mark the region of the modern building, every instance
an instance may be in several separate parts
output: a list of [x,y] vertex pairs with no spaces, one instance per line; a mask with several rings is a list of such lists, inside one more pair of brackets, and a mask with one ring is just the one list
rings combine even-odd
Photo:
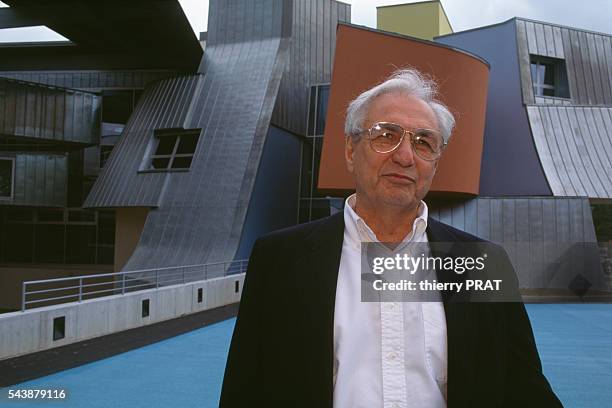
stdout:
[[[160,79],[196,71],[203,51],[177,1],[112,3],[87,4],[76,1],[66,1],[52,5],[44,1],[6,0],[7,8],[0,8],[0,28],[13,29],[35,26],[44,26],[64,36],[69,41],[0,44],[0,272],[0,309],[11,310],[19,308],[21,281],[114,271],[115,253],[115,211],[85,209],[83,204],[146,86]],[[143,9],[148,18],[142,19]]]
[[[105,271],[128,271],[193,266],[246,258],[256,237],[268,231],[325,216],[340,210],[352,187],[342,156],[344,109],[357,92],[380,81],[397,67],[413,65],[440,81],[442,97],[457,117],[457,130],[444,156],[428,198],[433,215],[470,232],[506,245],[514,260],[524,289],[563,289],[602,284],[599,256],[591,251],[597,241],[610,240],[610,202],[612,191],[611,36],[520,19],[455,34],[439,1],[377,8],[378,30],[350,25],[350,6],[334,0],[210,1],[208,32],[196,38],[176,0],[115,5],[111,14],[104,3],[85,6],[69,0],[54,8],[43,1],[6,0],[10,8],[0,10],[1,27],[45,25],[68,38],[70,42],[0,46],[0,103],[12,107],[1,116],[0,209],[3,221],[0,262],[16,271],[9,286],[15,288],[23,280],[77,273],[68,264],[78,262],[78,273],[97,272],[91,265],[102,264]],[[560,273],[555,266],[585,241],[591,246],[580,253],[588,267]]]

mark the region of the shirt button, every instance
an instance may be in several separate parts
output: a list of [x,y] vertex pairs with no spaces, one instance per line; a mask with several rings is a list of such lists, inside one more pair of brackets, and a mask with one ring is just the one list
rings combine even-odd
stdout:
[[397,358],[397,354],[394,352],[389,352],[387,355],[387,359],[392,361],[396,359]]
[[393,303],[386,303],[384,306],[385,310],[389,311],[393,311],[395,308],[395,304]]

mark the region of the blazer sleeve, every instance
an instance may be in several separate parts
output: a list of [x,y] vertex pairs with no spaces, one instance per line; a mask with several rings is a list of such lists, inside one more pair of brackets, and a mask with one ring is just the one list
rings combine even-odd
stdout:
[[[504,399],[504,407],[537,407],[541,408],[556,407],[563,407],[559,399],[558,399],[544,375],[530,321],[523,302],[519,300],[503,304],[506,314],[506,336],[507,334],[505,388]],[[512,291],[516,293],[516,299],[520,299],[519,286],[518,281],[510,260],[504,250],[504,255],[506,266],[504,279],[508,279],[513,288]]]
[[261,340],[258,334],[258,329],[260,329],[261,309],[260,301],[263,288],[261,282],[265,269],[264,265],[265,255],[262,247],[261,240],[257,240],[251,253],[243,287],[238,314],[234,329],[226,365],[220,399],[219,407],[236,407],[257,406],[258,375],[261,362],[260,360]]

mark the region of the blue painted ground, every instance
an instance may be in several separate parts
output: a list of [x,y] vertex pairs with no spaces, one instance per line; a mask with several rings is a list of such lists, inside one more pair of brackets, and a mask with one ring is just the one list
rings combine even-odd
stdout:
[[[148,407],[217,407],[222,376],[234,319],[230,319],[171,339],[90,364],[24,383],[10,388],[67,389],[70,397],[65,401],[25,402],[13,403],[6,400],[6,389],[1,391],[0,407],[42,407],[46,406],[69,407]],[[612,396],[612,305],[585,304],[571,305],[545,305],[531,304],[528,308],[546,375],[566,407],[578,407],[582,408],[611,406]]]

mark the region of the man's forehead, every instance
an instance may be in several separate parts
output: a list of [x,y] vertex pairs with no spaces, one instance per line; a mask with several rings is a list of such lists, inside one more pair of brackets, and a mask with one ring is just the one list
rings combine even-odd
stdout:
[[432,109],[426,102],[419,98],[410,95],[402,94],[395,94],[394,93],[381,95],[374,99],[370,105],[367,117],[369,121],[404,121],[419,122],[415,124],[420,126],[422,122],[424,125],[437,127],[437,119]]

